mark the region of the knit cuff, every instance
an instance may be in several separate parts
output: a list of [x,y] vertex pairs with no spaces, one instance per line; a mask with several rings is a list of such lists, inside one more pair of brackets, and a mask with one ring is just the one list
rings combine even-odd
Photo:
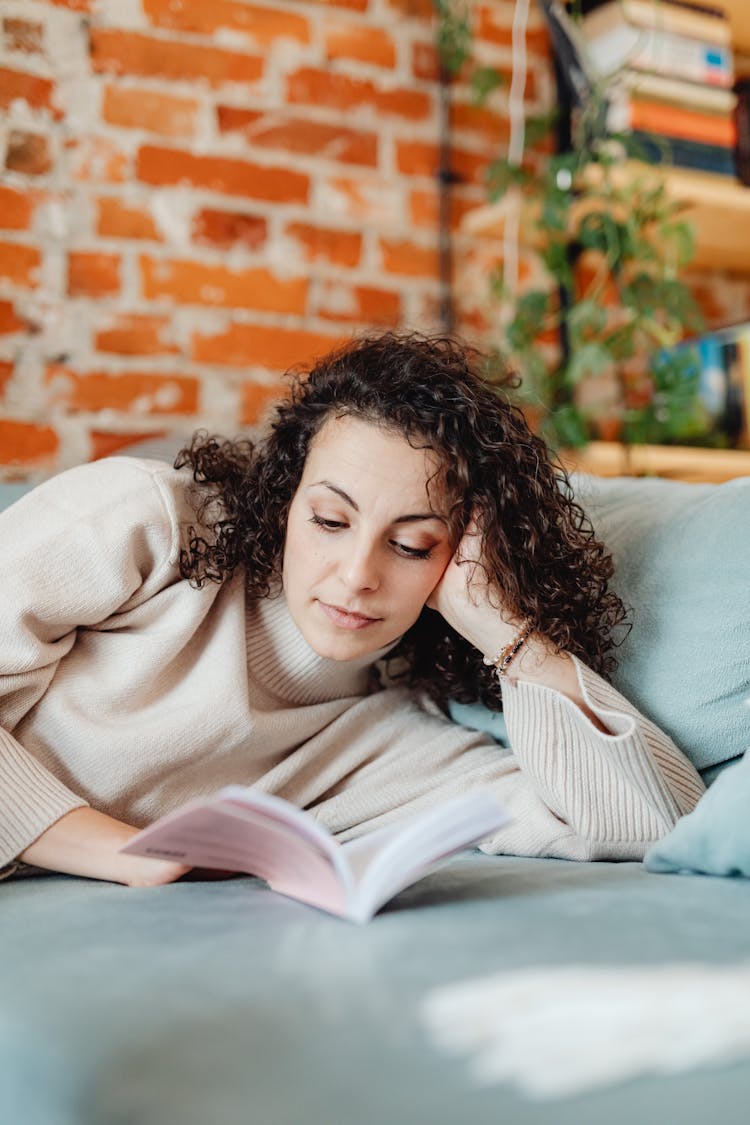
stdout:
[[48,828],[69,811],[87,805],[86,801],[69,790],[48,771],[7,732],[0,729],[0,872],[13,861]]
[[[546,805],[585,839],[610,847],[615,854],[636,843],[639,849],[667,833],[682,810],[658,760],[654,731],[658,736],[662,758],[668,757],[677,773],[685,772],[690,783],[693,770],[658,728],[646,723],[621,695],[575,660],[581,694],[589,707],[613,733],[600,732],[574,701],[554,689],[522,680],[504,686],[504,707],[513,750]],[[594,683],[601,691],[590,691]]]

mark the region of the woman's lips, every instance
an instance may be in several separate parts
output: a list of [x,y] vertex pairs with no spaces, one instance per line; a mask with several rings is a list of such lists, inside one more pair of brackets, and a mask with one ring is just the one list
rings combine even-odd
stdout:
[[355,630],[365,628],[381,619],[349,611],[337,606],[318,601],[319,606],[326,617],[339,627],[345,629]]

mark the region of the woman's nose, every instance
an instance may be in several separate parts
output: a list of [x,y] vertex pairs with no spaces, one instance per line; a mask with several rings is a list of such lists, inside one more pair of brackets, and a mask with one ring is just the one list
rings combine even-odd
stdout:
[[348,588],[355,591],[377,589],[380,583],[379,570],[375,550],[369,545],[361,545],[352,551],[347,553],[341,561],[340,572],[342,579]]

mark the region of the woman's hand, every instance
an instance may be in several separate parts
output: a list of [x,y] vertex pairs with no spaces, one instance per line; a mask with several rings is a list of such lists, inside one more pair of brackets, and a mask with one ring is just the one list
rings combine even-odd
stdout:
[[503,603],[501,592],[490,580],[481,558],[481,534],[472,522],[427,603],[429,607],[438,611],[452,628],[488,657],[493,657],[515,637],[521,627],[521,621],[508,612]]
[[[502,592],[491,580],[481,558],[481,536],[472,521],[442,577],[426,604],[441,613],[448,624],[490,660],[494,660],[504,647],[513,641],[523,627],[522,620],[513,616],[503,604]],[[556,690],[567,696],[583,711],[598,730],[608,733],[607,729],[585,702],[574,665],[568,654],[555,648],[553,644],[535,631],[525,641],[512,663],[507,678],[530,681]]]
[[155,886],[173,882],[189,871],[190,867],[174,862],[120,854],[119,850],[140,831],[88,806],[70,811],[39,836],[19,857],[23,862],[53,871],[134,886]]

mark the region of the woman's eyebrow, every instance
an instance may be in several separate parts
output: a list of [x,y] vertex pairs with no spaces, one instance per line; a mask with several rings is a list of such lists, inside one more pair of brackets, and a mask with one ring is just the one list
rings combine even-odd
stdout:
[[[443,523],[447,523],[447,519],[438,512],[429,511],[425,513],[418,513],[406,514],[398,517],[392,522],[395,524],[400,524],[419,521],[438,520]],[[338,496],[348,505],[358,512],[359,508],[356,502],[342,488],[327,480],[323,480],[312,483],[311,487],[322,486],[327,488],[333,492]]]

